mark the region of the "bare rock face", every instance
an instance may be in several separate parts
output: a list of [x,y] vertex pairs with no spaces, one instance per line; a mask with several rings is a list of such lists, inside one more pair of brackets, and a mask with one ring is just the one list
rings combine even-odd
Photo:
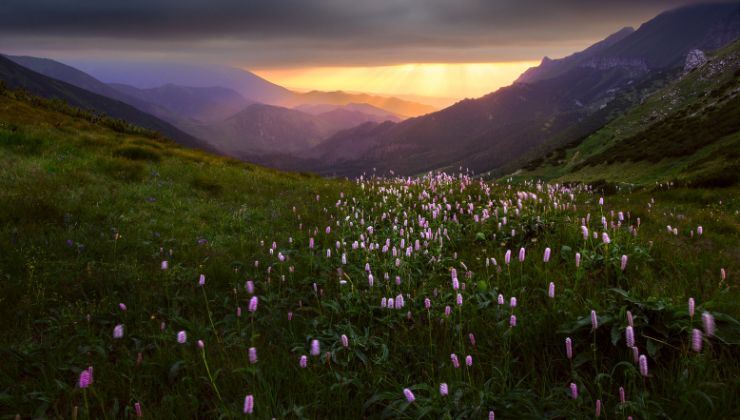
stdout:
[[688,72],[694,69],[703,65],[708,61],[704,53],[701,50],[696,49],[689,51],[686,58],[684,67],[684,71]]

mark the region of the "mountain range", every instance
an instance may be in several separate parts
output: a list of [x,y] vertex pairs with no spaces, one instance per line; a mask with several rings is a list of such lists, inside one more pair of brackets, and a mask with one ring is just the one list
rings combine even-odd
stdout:
[[503,172],[519,164],[534,150],[545,151],[589,134],[638,103],[655,89],[679,75],[689,51],[699,48],[711,51],[740,37],[739,12],[736,4],[721,3],[688,6],[663,13],[634,30],[622,29],[582,52],[560,60],[545,59],[541,65],[526,72],[518,82],[480,98],[461,101],[441,111],[393,124],[359,126],[352,130],[340,132],[304,155],[313,158],[284,165],[285,169],[298,168],[328,174],[354,176],[374,170],[381,174],[393,170],[397,173],[412,175],[435,169],[467,167],[477,172],[496,170]]
[[[581,51],[560,59],[543,58],[541,64],[524,72],[513,84],[479,98],[463,100],[441,110],[399,98],[341,92],[293,92],[242,69],[158,63],[77,63],[84,71],[52,60],[29,57],[0,57],[0,76],[10,87],[27,89],[38,95],[62,99],[77,107],[88,108],[156,130],[183,144],[215,150],[220,153],[282,169],[308,171],[337,176],[393,173],[413,176],[430,170],[468,168],[477,173],[506,174],[523,167],[533,170],[544,156],[560,156],[641,106],[647,99],[684,77],[687,67],[695,67],[740,37],[740,11],[735,3],[692,5],[664,12],[636,29],[625,27]],[[736,102],[728,101],[721,106],[732,108]],[[724,107],[722,113],[714,115],[734,115]]]

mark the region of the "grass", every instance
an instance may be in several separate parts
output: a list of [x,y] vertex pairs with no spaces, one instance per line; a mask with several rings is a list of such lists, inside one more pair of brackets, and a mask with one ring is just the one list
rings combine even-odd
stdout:
[[[466,177],[352,182],[278,172],[182,148],[157,138],[113,130],[108,126],[6,95],[0,98],[0,359],[0,417],[105,418],[134,417],[137,401],[149,418],[239,417],[246,394],[254,396],[255,418],[482,418],[494,409],[498,418],[581,418],[593,416],[596,399],[602,400],[604,418],[737,418],[740,329],[736,274],[740,268],[737,189],[639,188],[607,195],[603,209],[588,188],[532,184],[484,184]],[[633,313],[638,351],[649,359],[649,377],[641,376],[624,341],[627,310]],[[704,338],[702,352],[691,352],[690,334],[706,310],[717,319],[717,335]],[[608,229],[611,244],[581,237],[581,219],[590,214],[589,231],[601,232],[600,217],[616,224],[621,210],[625,221]],[[381,309],[381,297],[405,296],[404,309]],[[94,383],[83,390],[76,385],[81,371],[94,367]],[[450,354],[473,357],[473,367],[453,368]],[[259,304],[252,314],[245,281],[254,281]],[[519,299],[516,308],[497,304],[498,294]],[[568,360],[563,343],[567,336],[574,341],[574,358]],[[451,269],[455,269],[464,290],[451,289]],[[311,340],[320,340],[321,356],[309,356]],[[697,315],[688,316],[687,298],[696,298]],[[590,310],[597,312],[600,326],[592,332]],[[248,348],[257,348],[258,363],[249,364]],[[441,397],[437,390],[441,382],[449,384],[449,396]],[[402,391],[410,387],[417,400],[408,404]],[[124,325],[124,338],[113,339],[114,326]],[[578,384],[579,398],[570,399],[570,382]],[[545,246],[553,250],[549,263],[541,261]],[[548,282],[556,283],[555,298],[547,297]],[[524,264],[516,260],[519,248],[527,248]],[[627,402],[619,402],[618,387],[626,388]],[[177,343],[177,332],[187,331],[187,343]],[[630,257],[625,271],[620,270],[621,255]],[[299,368],[300,356],[308,355],[308,368]],[[504,264],[504,253],[513,250],[512,264]],[[576,251],[583,255],[580,268],[573,265]],[[341,346],[342,334],[349,336],[349,348]],[[366,263],[375,277],[370,288]],[[666,225],[678,228],[678,235],[667,232]],[[464,305],[454,303],[459,292]]]

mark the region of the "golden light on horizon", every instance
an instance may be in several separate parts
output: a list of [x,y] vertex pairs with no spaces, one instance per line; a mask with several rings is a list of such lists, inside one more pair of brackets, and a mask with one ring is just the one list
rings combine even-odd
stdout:
[[252,70],[261,77],[286,87],[300,91],[317,90],[328,91],[339,90],[390,95],[412,95],[437,98],[447,98],[456,100],[468,97],[479,97],[511,83],[526,69],[539,64],[536,60],[513,62],[481,63],[414,63],[384,66],[364,67],[328,67],[282,68]]

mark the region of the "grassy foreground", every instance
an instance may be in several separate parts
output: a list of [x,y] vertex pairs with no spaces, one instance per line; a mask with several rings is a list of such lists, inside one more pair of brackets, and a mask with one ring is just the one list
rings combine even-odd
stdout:
[[[486,183],[459,175],[407,180],[340,181],[272,171],[177,147],[147,132],[88,118],[5,91],[0,98],[0,395],[1,417],[114,418],[142,416],[150,418],[244,417],[246,396],[254,418],[488,418],[493,410],[498,418],[589,418],[599,413],[602,418],[737,418],[740,393],[740,296],[735,278],[740,266],[737,189],[658,189],[616,193],[604,198],[582,186]],[[630,312],[637,356],[648,366],[643,370],[625,341]],[[93,381],[80,387],[80,374],[92,366]],[[704,312],[717,322],[714,334],[703,324]],[[688,298],[696,301],[695,315],[689,316]],[[570,358],[565,339],[573,344]]]

